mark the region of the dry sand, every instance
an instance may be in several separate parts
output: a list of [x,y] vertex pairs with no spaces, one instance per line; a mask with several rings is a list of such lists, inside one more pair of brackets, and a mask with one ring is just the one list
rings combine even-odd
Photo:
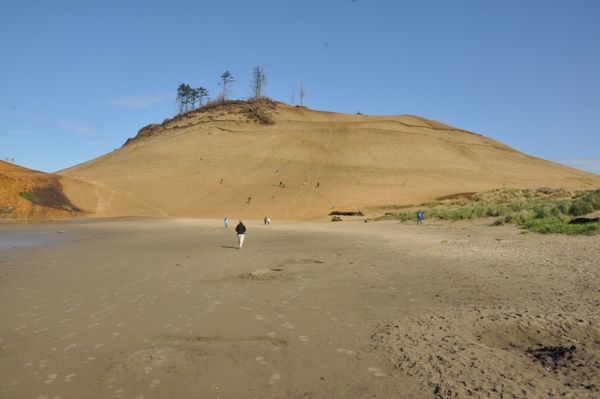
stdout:
[[[0,224],[0,398],[63,398],[337,398],[532,397],[562,396],[576,398],[600,398],[600,320],[598,315],[600,240],[596,237],[577,237],[524,234],[513,226],[489,228],[481,222],[452,223],[427,221],[424,226],[391,222],[367,223],[345,217],[343,222],[274,222],[267,227],[260,221],[249,221],[244,250],[238,250],[233,221],[227,230],[216,220],[164,219],[81,220],[52,224]],[[529,348],[576,345],[573,358],[556,370],[525,353]]]

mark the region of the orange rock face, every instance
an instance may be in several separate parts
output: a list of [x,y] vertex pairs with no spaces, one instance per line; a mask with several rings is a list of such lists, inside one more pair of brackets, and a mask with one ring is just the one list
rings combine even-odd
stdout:
[[54,175],[28,169],[0,161],[0,219],[30,219],[53,218],[69,218],[83,216],[83,212],[71,203],[63,193],[59,176]]

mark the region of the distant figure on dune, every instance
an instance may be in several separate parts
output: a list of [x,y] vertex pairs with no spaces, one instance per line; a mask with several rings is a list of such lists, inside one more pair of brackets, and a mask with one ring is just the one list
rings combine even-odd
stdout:
[[320,185],[319,181],[318,183],[317,181],[316,187],[318,188]]
[[223,183],[223,178],[221,178],[220,183]]
[[251,197],[248,197],[247,204],[250,204],[251,200]]
[[267,217],[267,222],[266,220],[267,225],[269,225],[271,221],[270,217]]
[[264,218],[264,222],[265,226],[267,223],[267,219],[268,219],[266,215]]
[[236,227],[236,229],[235,229],[238,236],[238,242],[239,248],[241,251],[244,240],[246,229],[245,225],[243,223],[241,219]]
[[224,227],[227,228],[228,228],[228,224],[229,220],[227,216],[224,220]]
[[422,225],[422,213],[420,209],[416,214],[417,222],[418,225]]

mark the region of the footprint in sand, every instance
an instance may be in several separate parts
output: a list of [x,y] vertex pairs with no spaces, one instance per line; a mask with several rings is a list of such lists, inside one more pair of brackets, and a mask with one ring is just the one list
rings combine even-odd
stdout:
[[154,380],[153,380],[151,384],[148,386],[151,388],[153,388],[160,383],[160,380],[156,379]]
[[263,365],[267,363],[268,362],[264,361],[264,357],[260,356],[255,359],[255,360],[261,364],[263,364]]
[[386,374],[380,371],[376,368],[372,367],[370,367],[367,369],[371,372],[373,372],[374,376],[379,377],[386,377]]
[[46,378],[48,379],[44,382],[46,383],[50,383],[54,382],[54,380],[59,376],[56,374],[49,374]]
[[262,320],[263,318],[264,317],[260,315],[256,315],[255,318],[258,320]]
[[276,382],[281,378],[279,374],[273,374],[270,379],[269,382],[269,384],[272,384]]
[[299,336],[300,340],[304,342],[310,341],[308,340],[310,339],[305,336]]

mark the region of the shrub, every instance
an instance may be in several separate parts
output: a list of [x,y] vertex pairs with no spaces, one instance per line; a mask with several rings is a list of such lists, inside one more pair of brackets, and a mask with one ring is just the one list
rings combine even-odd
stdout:
[[[456,221],[460,220],[493,217],[498,218],[490,225],[497,226],[508,224],[515,224],[527,230],[544,234],[549,233],[576,234],[600,234],[600,223],[591,223],[583,225],[569,225],[568,223],[572,218],[590,213],[600,209],[600,189],[585,195],[572,199],[550,199],[546,197],[530,198],[509,203],[483,204],[477,204],[447,209],[431,209],[423,213],[423,219],[434,218],[442,220]],[[374,219],[378,220],[392,220],[407,221],[416,219],[414,212],[401,212]],[[545,189],[539,189],[535,193],[542,192],[547,194],[557,193],[561,190]],[[434,206],[440,203],[427,203],[428,206]],[[516,194],[508,191],[505,194]]]
[[37,198],[33,193],[25,192],[20,192],[19,195],[20,196],[30,201],[36,201],[37,199]]

